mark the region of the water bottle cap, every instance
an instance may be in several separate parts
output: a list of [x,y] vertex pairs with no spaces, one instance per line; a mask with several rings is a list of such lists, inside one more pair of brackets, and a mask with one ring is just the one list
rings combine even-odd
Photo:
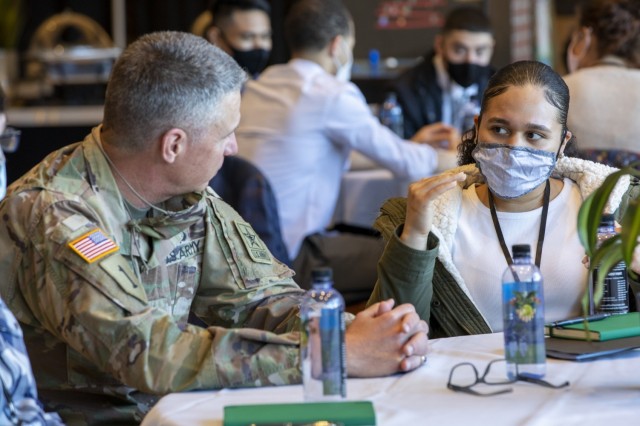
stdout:
[[513,257],[515,258],[530,257],[531,252],[530,245],[528,244],[517,244],[512,246]]
[[317,267],[319,268],[314,268],[311,273],[312,275],[312,281],[315,282],[331,282],[332,280],[332,269],[329,267]]
[[614,226],[614,215],[609,213],[605,214],[601,215],[600,226]]
[[370,49],[369,52],[369,59],[371,66],[376,65],[376,67],[379,63],[380,57],[380,52],[376,49]]

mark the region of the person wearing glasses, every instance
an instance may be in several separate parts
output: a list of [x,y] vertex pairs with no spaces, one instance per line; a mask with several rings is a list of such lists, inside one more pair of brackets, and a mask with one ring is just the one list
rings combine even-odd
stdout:
[[[473,129],[465,134],[460,149],[459,168],[415,182],[410,186],[408,198],[391,200],[382,206],[376,225],[388,242],[378,266],[379,277],[369,303],[393,297],[397,303],[413,303],[421,317],[429,322],[431,338],[503,331],[502,312],[501,278],[511,256],[508,250],[513,244],[530,244],[544,278],[545,308],[546,321],[557,320],[581,314],[580,301],[587,283],[588,271],[583,264],[584,250],[577,235],[577,215],[583,199],[599,186],[615,169],[569,156],[572,148],[572,133],[567,127],[569,91],[562,78],[548,66],[534,61],[520,61],[502,68],[490,79]],[[607,207],[614,212],[628,194],[629,180],[625,180],[615,189]]]

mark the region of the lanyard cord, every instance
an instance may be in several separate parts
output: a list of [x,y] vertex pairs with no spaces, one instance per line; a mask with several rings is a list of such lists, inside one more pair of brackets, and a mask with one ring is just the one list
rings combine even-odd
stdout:
[[[536,266],[540,267],[542,249],[545,235],[548,210],[550,198],[550,181],[547,179],[544,193],[542,214],[537,244],[535,262]],[[494,226],[496,231],[502,251],[509,266],[513,265],[513,261],[506,243],[498,220],[492,193],[489,189],[488,194],[489,205]]]

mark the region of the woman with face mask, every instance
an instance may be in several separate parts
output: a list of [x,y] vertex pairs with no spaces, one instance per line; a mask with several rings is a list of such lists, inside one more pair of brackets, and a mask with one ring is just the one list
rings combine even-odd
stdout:
[[[430,323],[430,337],[439,337],[502,331],[501,276],[511,259],[510,247],[514,244],[531,244],[533,257],[544,275],[545,318],[548,322],[581,314],[580,302],[588,279],[588,272],[583,264],[584,252],[577,235],[577,215],[582,202],[615,169],[567,156],[571,148],[572,136],[566,125],[569,100],[568,88],[560,76],[549,67],[539,62],[523,61],[509,65],[496,73],[489,81],[474,129],[464,135],[457,169],[413,183],[410,187],[408,198],[390,200],[382,208],[376,226],[389,242],[379,264],[379,278],[369,303],[392,297],[398,303],[413,303],[421,317]],[[626,194],[629,183],[627,179],[616,188],[607,208],[614,212]]]

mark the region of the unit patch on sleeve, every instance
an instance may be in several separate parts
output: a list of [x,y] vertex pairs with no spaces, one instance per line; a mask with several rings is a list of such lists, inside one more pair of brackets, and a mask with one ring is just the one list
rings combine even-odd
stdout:
[[264,244],[257,235],[249,223],[235,220],[234,223],[251,258],[255,262],[269,264],[273,263],[268,250]]
[[97,260],[111,253],[118,251],[119,247],[115,243],[115,242],[105,235],[104,231],[98,228],[96,228],[69,243],[68,246],[88,263],[92,263]]

